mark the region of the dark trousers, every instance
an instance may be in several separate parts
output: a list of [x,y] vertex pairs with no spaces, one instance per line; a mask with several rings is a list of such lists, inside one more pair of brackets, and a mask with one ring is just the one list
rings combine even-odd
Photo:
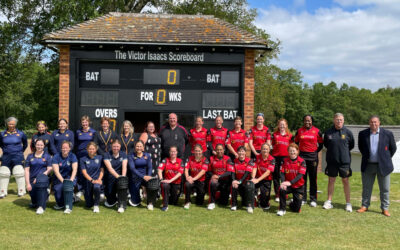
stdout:
[[100,202],[101,185],[99,184],[94,184],[86,180],[86,183],[84,183],[84,194],[86,207],[98,206]]
[[191,202],[191,198],[190,197],[192,193],[193,190],[195,190],[197,194],[196,199],[196,205],[203,205],[204,201],[205,191],[205,183],[200,181],[196,181],[191,184],[188,182],[185,183],[185,203]]
[[279,191],[280,199],[280,204],[279,209],[282,210],[286,210],[286,200],[287,194],[292,193],[293,195],[293,201],[294,202],[290,203],[290,209],[295,212],[299,212],[302,204],[303,193],[304,189],[304,185],[298,188],[292,188],[291,186],[287,187],[287,190],[280,189]]
[[166,207],[170,204],[175,205],[177,205],[179,197],[180,186],[182,186],[180,184],[166,183],[161,183],[161,188],[163,199],[163,206]]
[[31,183],[32,189],[29,193],[33,207],[38,208],[36,207],[41,207],[45,210],[46,208],[46,204],[48,197],[47,187],[37,187],[36,184]]
[[274,188],[274,192],[276,196],[279,196],[280,178],[280,170],[284,160],[287,157],[281,156],[276,156],[275,159],[275,166],[273,174],[273,180]]
[[[53,181],[54,196],[57,204],[60,207],[65,207],[64,200],[63,183],[62,183],[54,178]],[[74,182],[75,188],[76,186],[76,179]],[[72,209],[71,207],[70,209]],[[73,196],[73,193],[72,194]]]
[[318,163],[318,159],[314,160],[306,160],[306,173],[303,177],[304,181],[305,181],[304,186],[304,190],[303,201],[307,201],[307,177],[308,175],[310,190],[309,189],[310,196],[310,200],[316,202],[317,200],[317,175]]
[[231,182],[230,178],[226,178],[228,179],[219,179],[218,181],[214,182],[215,181],[210,181],[209,188],[210,199],[210,203],[215,203],[216,199],[216,195],[217,191],[220,191],[219,203],[226,206],[228,204]]
[[233,206],[237,206],[237,197],[239,193],[242,199],[242,206],[246,207],[250,206],[254,208],[254,189],[253,187],[250,191],[246,190],[246,186],[248,185],[248,181],[246,181],[238,186],[238,188],[233,188],[232,186],[231,201],[231,205]]
[[105,178],[104,192],[106,197],[107,203],[111,205],[116,203],[118,199],[117,198],[117,190],[118,192],[117,185],[117,179],[113,176],[111,174]]
[[144,180],[137,176],[132,176],[134,177],[129,178],[129,191],[131,195],[131,200],[134,204],[138,204],[141,202],[140,191],[140,187],[142,186],[146,186],[146,182]]
[[261,181],[255,185],[256,189],[260,188],[260,206],[263,208],[265,208],[269,206],[270,196],[272,181],[270,180],[265,180]]

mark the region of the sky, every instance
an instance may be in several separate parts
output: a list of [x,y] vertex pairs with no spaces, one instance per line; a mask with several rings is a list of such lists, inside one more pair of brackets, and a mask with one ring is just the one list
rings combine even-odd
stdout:
[[318,82],[328,83],[333,81],[340,85],[345,83],[349,85],[374,90],[388,86],[395,87],[400,87],[400,0],[248,0],[250,7],[258,9],[258,17],[255,24],[271,35],[272,39],[281,41],[281,51],[278,60],[272,62],[285,69],[294,68],[302,73],[304,82],[311,84]]

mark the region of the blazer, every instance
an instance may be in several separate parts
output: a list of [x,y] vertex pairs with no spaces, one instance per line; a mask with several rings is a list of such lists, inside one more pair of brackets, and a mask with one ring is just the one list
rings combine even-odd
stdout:
[[[378,151],[377,150],[378,158],[379,170],[383,177],[389,174],[393,171],[392,155],[393,156],[397,149],[394,137],[391,131],[380,128],[379,132],[379,136]],[[361,171],[365,172],[368,162],[370,155],[370,128],[368,128],[359,132],[358,139],[358,146],[361,153],[362,154]]]

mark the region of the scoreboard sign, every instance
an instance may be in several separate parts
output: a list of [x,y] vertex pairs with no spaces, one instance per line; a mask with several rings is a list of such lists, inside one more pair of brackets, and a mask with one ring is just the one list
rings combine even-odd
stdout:
[[[142,128],[147,120],[155,120],[157,127],[161,126],[168,114],[174,112],[178,114],[179,122],[188,127],[193,127],[195,116],[202,116],[207,127],[213,126],[215,118],[220,115],[224,118],[226,127],[233,127],[233,119],[243,113],[243,93],[244,50],[224,53],[130,50],[113,49],[95,50],[85,50],[77,47],[71,49],[71,71],[76,73],[71,79],[71,97],[76,99],[70,103],[70,119],[75,127],[79,127],[79,116],[88,115],[95,121],[95,129],[99,124],[100,118],[106,116],[114,119],[114,129],[118,130],[123,120],[129,119],[134,123],[135,127]],[[183,121],[180,117],[186,117]]]

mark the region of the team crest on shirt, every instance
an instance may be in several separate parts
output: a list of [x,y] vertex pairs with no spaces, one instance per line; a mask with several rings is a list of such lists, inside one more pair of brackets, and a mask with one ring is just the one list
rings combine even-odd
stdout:
[[[69,137],[69,134],[66,134],[66,137]],[[57,134],[57,136],[58,136],[58,135]]]
[[149,158],[145,155],[144,158],[146,160]]
[[60,134],[56,134],[56,137],[60,136],[58,135]]
[[34,159],[32,158],[30,160],[32,163]]
[[314,135],[316,131],[313,130],[311,131]]
[[[62,163],[59,163],[60,168],[62,165]],[[68,163],[68,162],[67,161],[67,163]]]
[[342,134],[344,135],[341,135],[342,140],[343,139],[346,139],[346,135]]
[[19,132],[18,134],[17,132],[16,136],[20,136]]
[[80,137],[82,134],[83,133],[79,133]]
[[95,159],[95,163],[98,164],[99,164],[99,159]]
[[131,139],[132,143],[134,140],[135,139]]
[[44,158],[42,158],[42,161],[45,162],[47,160]]
[[332,135],[328,135],[328,139],[332,140],[330,139],[332,139]]
[[92,133],[89,133],[89,136],[92,136]]
[[121,163],[123,160],[122,158],[119,159]]
[[48,140],[45,140],[45,144],[48,144]]
[[4,137],[7,137],[7,134],[4,134]]
[[285,172],[287,173],[290,173],[290,170],[288,169],[287,168]]
[[90,164],[90,161],[86,161],[86,164]]
[[304,139],[304,136],[299,137],[302,139]]
[[[71,162],[67,161],[67,166],[70,166],[71,164]],[[60,165],[61,167],[61,162]]]

